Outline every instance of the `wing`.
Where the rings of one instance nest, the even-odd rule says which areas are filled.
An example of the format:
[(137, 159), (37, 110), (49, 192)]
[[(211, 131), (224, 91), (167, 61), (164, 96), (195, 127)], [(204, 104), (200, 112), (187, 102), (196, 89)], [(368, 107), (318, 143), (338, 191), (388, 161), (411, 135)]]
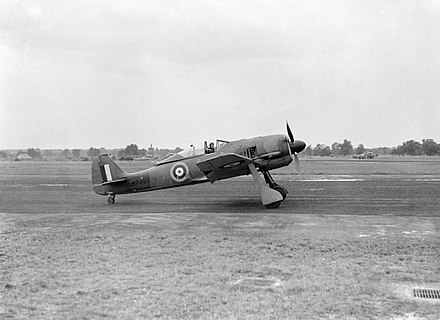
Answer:
[(223, 154), (217, 155), (210, 158), (198, 161), (196, 165), (207, 177), (212, 184), (214, 181), (238, 176), (248, 174), (250, 173), (248, 166), (252, 161), (251, 159), (243, 156), (232, 153), (227, 153)]

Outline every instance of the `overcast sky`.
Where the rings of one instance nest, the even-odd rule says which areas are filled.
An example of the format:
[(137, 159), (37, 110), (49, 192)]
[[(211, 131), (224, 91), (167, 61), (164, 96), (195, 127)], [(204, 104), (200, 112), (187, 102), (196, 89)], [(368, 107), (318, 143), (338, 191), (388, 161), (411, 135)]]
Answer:
[(287, 1), (93, 1), (8, 1), (0, 0), (0, 148), (58, 148), (123, 147), (133, 142), (143, 147), (185, 147), (217, 138), (231, 140), (275, 133), (286, 133), (285, 120), (289, 121), (295, 136), (309, 144), (340, 142), (349, 139), (355, 147), (362, 142), (366, 147), (395, 146), (410, 139), (432, 138), (440, 143), (440, 1), (407, 0)]

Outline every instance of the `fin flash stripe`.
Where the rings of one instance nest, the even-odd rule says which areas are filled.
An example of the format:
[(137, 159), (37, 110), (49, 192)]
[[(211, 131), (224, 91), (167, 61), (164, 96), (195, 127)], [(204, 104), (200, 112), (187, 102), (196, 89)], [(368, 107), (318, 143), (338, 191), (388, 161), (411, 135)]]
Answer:
[(112, 178), (111, 169), (110, 171), (110, 166), (109, 164), (105, 164), (104, 167), (105, 172), (107, 180), (107, 181), (111, 181), (113, 180)]
[(103, 164), (105, 165), (101, 165), (100, 168), (102, 180), (103, 183), (107, 182), (111, 182), (113, 180), (111, 172), (110, 165), (108, 164)]

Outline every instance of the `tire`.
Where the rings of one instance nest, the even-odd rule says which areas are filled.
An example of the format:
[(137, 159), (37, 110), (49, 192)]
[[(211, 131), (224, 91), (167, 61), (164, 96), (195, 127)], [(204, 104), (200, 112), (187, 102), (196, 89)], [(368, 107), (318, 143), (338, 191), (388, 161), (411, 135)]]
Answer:
[(279, 207), (282, 201), (278, 201), (267, 205), (265, 205), (266, 208), (271, 209), (275, 209)]
[(274, 186), (273, 190), (277, 191), (278, 192), (282, 195), (283, 199), (284, 201), (285, 199), (287, 195), (287, 194), (284, 188), (280, 186)]

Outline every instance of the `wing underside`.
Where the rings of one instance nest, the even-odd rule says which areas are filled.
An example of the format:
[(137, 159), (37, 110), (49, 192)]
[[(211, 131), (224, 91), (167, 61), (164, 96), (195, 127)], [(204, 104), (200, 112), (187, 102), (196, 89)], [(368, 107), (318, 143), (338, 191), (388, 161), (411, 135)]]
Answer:
[(253, 162), (251, 159), (246, 157), (231, 153), (227, 153), (225, 154), (221, 154), (198, 162), (197, 165), (201, 171), (205, 174), (209, 181), (212, 183), (217, 180), (225, 179), (248, 174), (250, 173), (248, 165)]

